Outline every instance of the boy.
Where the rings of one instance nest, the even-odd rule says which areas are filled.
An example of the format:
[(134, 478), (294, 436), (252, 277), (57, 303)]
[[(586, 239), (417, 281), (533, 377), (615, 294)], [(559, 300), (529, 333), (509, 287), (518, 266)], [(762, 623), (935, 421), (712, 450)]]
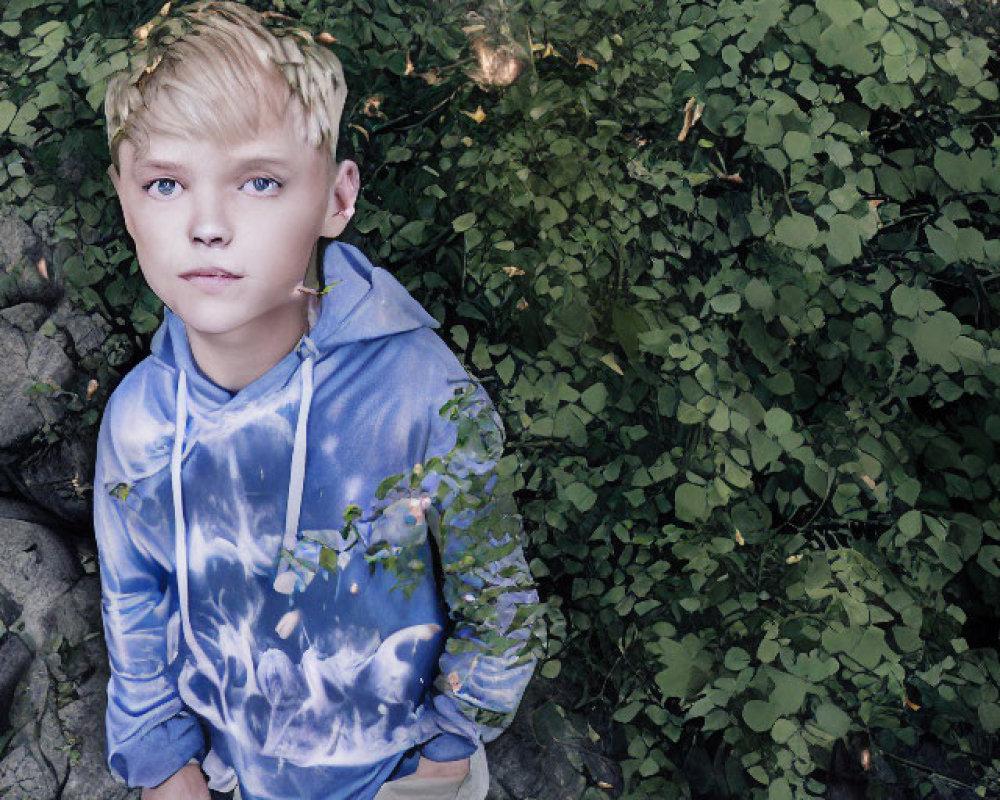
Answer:
[[(107, 719), (109, 768), (148, 799), (197, 800), (237, 787), (245, 800), (310, 800), (485, 797), (487, 780), (480, 742), (495, 738), (513, 714), (534, 666), (529, 653), (537, 600), (517, 539), (517, 515), (496, 513), (504, 499), (491, 500), (503, 432), (488, 399), (432, 330), (436, 323), (395, 279), (348, 246), (332, 243), (323, 256), (324, 296), (302, 285), (319, 238), (340, 236), (353, 213), (359, 185), (357, 165), (333, 159), (346, 90), (338, 60), (308, 35), (233, 2), (202, 2), (160, 14), (137, 32), (132, 72), (114, 77), (105, 96), (113, 181), (144, 277), (168, 309), (149, 356), (126, 377), (110, 399), (101, 427), (95, 482), (95, 513), (111, 674)], [(381, 480), (408, 473), (421, 487), (388, 504), (375, 495)], [(467, 411), (455, 399), (455, 389), (472, 384)], [(452, 473), (434, 473), (437, 455)], [(484, 519), (501, 522), (484, 533)], [(451, 403), (451, 419), (437, 412)]]

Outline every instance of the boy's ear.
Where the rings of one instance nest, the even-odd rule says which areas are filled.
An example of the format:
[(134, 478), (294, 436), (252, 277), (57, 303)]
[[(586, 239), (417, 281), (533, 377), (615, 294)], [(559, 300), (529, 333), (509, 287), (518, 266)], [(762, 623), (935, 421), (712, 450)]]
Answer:
[(340, 236), (346, 228), (355, 211), (355, 206), (360, 187), (360, 176), (359, 169), (356, 163), (350, 160), (345, 160), (336, 165), (336, 173), (331, 184), (329, 201), (326, 214), (320, 236), (333, 239)]

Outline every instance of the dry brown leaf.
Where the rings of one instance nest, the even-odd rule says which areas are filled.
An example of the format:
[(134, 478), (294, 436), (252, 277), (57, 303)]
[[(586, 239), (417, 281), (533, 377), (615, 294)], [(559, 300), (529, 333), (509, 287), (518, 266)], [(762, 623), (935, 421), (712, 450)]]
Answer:
[(423, 73), (419, 73), (417, 76), (425, 81), (429, 85), (433, 86), (442, 83), (444, 79), (440, 75), (436, 69), (432, 69)]
[(697, 102), (695, 97), (691, 97), (686, 104), (684, 110), (684, 123), (682, 129), (677, 138), (677, 141), (682, 142), (686, 139), (691, 129), (701, 117), (704, 110), (704, 103)]
[(97, 391), (99, 387), (99, 382), (95, 379), (90, 379), (87, 385), (86, 392), (86, 396), (89, 400)]
[(578, 54), (577, 62), (575, 66), (588, 66), (594, 69), (595, 71), (599, 69), (599, 66), (596, 61), (592, 59), (581, 54)]
[(323, 31), (316, 36), (316, 41), (327, 45), (336, 43), (337, 39), (331, 34), (325, 31)]
[(525, 271), (517, 266), (508, 265), (503, 267), (503, 271), (510, 277), (525, 275)]
[(619, 375), (623, 377), (624, 373), (623, 370), (618, 364), (613, 353), (608, 353), (601, 357), (600, 361), (603, 363)]
[(477, 124), (481, 124), (486, 118), (486, 114), (483, 109), (481, 105), (477, 107), (475, 112), (462, 111), (462, 113), (474, 120)]
[(38, 272), (44, 280), (49, 281), (49, 276), (47, 268), (47, 263), (44, 258), (40, 258), (37, 262), (36, 267)]

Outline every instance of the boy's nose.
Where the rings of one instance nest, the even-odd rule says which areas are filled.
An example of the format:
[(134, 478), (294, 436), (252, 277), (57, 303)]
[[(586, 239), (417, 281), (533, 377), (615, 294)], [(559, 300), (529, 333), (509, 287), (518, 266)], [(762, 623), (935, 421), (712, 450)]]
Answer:
[(212, 200), (206, 200), (195, 204), (190, 225), (190, 236), (192, 243), (213, 247), (228, 245), (232, 237), (232, 228), (230, 224), (228, 215), (222, 203)]

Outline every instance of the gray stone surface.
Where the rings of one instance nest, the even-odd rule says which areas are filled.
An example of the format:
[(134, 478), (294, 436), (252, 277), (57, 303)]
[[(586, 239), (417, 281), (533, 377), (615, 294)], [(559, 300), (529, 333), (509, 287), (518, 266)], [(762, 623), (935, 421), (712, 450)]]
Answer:
[(46, 307), (38, 303), (25, 302), (0, 310), (0, 316), (25, 333), (32, 335), (38, 330), (47, 315)]
[(40, 254), (40, 242), (31, 227), (23, 220), (13, 208), (0, 206), (0, 269), (8, 271), (25, 259), (37, 258)]
[(109, 329), (107, 322), (97, 313), (89, 315), (77, 310), (65, 300), (59, 304), (51, 318), (53, 323), (61, 330), (65, 330), (71, 340), (74, 352), (80, 360), (94, 354), (101, 348), (108, 335)]
[(15, 630), (35, 652), (40, 651), (57, 631), (53, 621), (58, 603), (82, 576), (82, 570), (74, 552), (60, 535), (41, 525), (17, 520), (0, 520), (0, 563), (3, 567), (0, 573), (0, 590), (21, 607), (21, 617)]
[[(136, 800), (139, 794), (114, 782), (104, 764), (104, 718), (108, 672), (101, 627), (99, 578), (92, 568), (87, 572), (65, 536), (41, 525), (14, 519), (0, 519), (0, 588), (8, 609), (20, 608), (19, 618), (0, 639), (0, 701), (7, 673), (19, 676), (11, 693), (9, 720), (13, 735), (6, 750), (0, 754), (0, 796), (6, 800)], [(8, 501), (0, 511), (24, 513), (24, 508)]]
[(6, 730), (10, 723), (9, 712), (18, 686), (32, 662), (33, 654), (21, 638), (15, 635), (7, 635), (0, 644), (0, 731)]
[(30, 333), (20, 328), (31, 319), (31, 311), (23, 309), (20, 313), (12, 314), (14, 323), (5, 316), (0, 316), (0, 364), (4, 365), (0, 373), (0, 396), (5, 400), (0, 406), (0, 449), (6, 449), (31, 437), (47, 422), (54, 421), (59, 415), (58, 403), (31, 389), (37, 382), (47, 382), (59, 388), (69, 382), (74, 373), (73, 365), (59, 342), (36, 331)]
[(73, 523), (86, 524), (91, 514), (91, 498), (89, 490), (91, 485), (95, 450), (92, 437), (64, 441), (37, 448), (17, 464), (17, 476), (22, 493), (39, 504), (44, 504), (47, 510), (61, 519)]

